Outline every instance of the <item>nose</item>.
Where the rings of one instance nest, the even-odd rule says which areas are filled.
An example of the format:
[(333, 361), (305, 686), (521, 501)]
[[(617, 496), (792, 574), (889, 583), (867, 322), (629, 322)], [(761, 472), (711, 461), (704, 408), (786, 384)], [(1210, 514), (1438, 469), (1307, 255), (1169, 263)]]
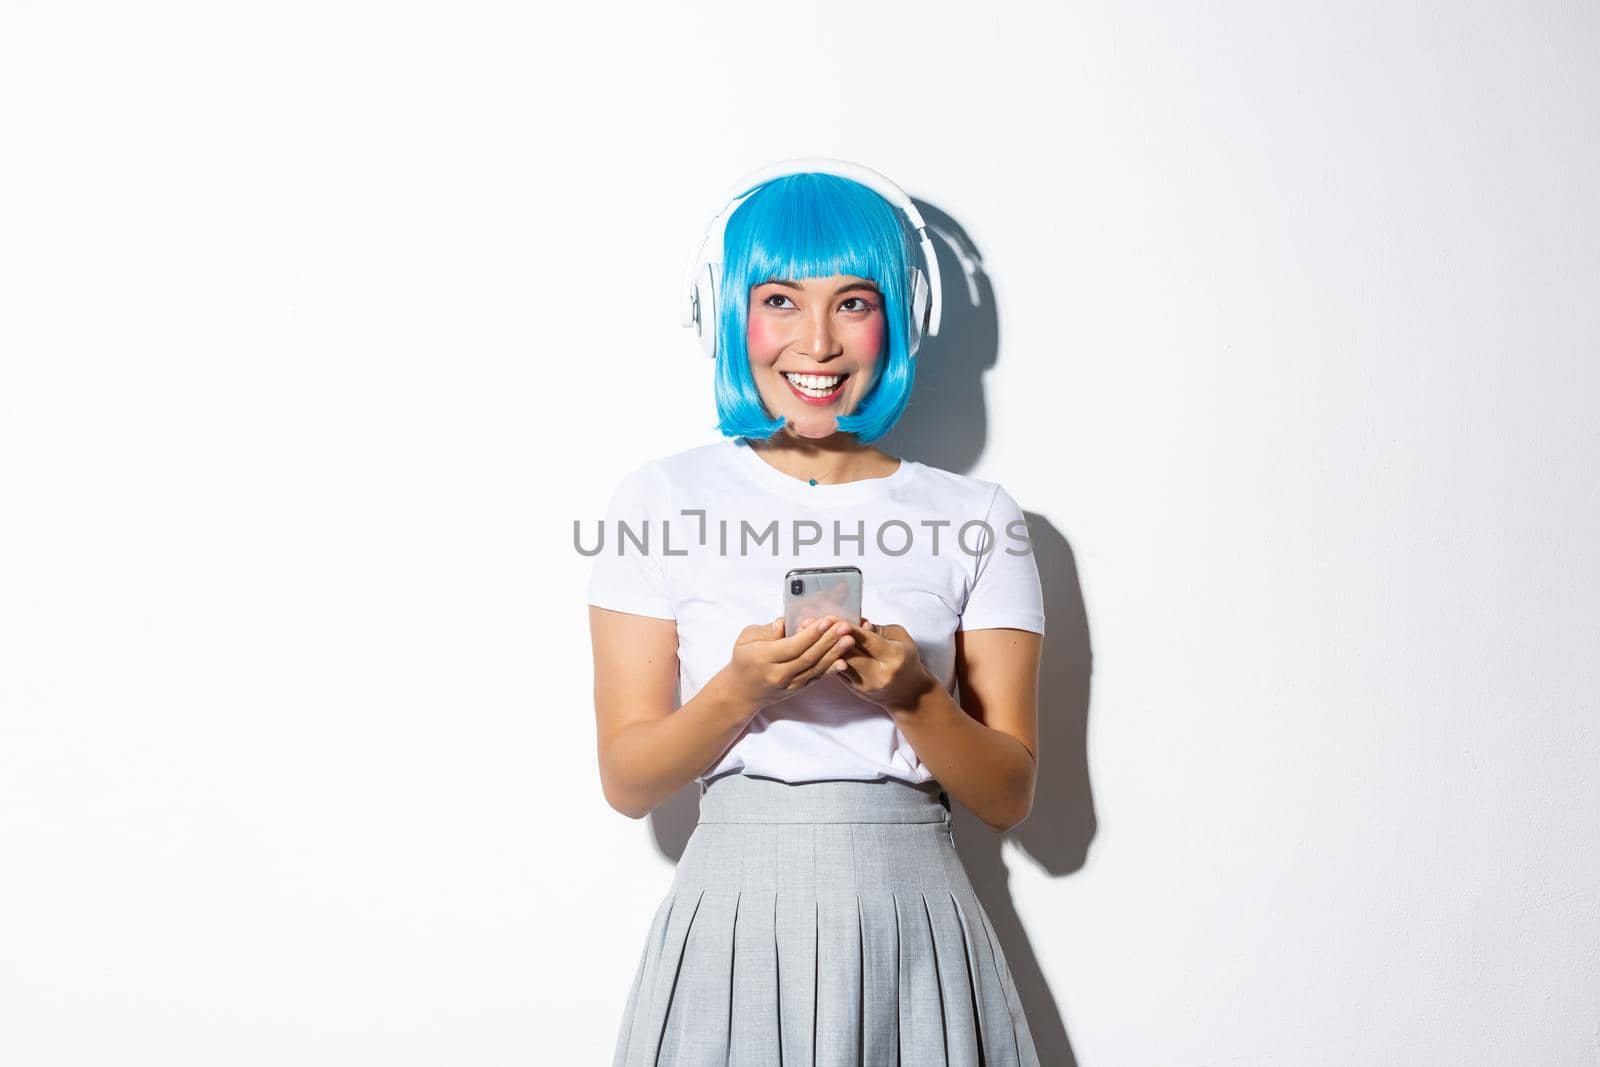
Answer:
[(819, 363), (842, 354), (842, 346), (833, 333), (829, 307), (824, 304), (813, 310), (807, 319), (804, 334), (805, 350), (802, 354)]

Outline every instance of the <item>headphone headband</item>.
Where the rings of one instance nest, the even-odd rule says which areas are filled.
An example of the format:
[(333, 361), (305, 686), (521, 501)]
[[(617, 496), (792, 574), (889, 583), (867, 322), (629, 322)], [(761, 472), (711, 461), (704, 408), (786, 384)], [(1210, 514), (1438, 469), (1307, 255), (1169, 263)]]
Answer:
[(912, 331), (908, 348), (913, 358), (924, 337), (937, 335), (941, 319), (942, 291), (937, 260), (927, 226), (911, 198), (884, 175), (863, 165), (826, 157), (807, 157), (781, 161), (751, 172), (733, 186), (713, 218), (688, 265), (684, 281), (688, 304), (681, 324), (696, 329), (708, 355), (715, 357), (717, 325), (715, 312), (722, 264), (722, 237), (727, 219), (739, 203), (766, 183), (780, 177), (804, 173), (824, 173), (852, 180), (875, 191), (902, 213), (915, 234), (926, 269), (925, 273), (913, 263), (907, 293), (912, 303)]

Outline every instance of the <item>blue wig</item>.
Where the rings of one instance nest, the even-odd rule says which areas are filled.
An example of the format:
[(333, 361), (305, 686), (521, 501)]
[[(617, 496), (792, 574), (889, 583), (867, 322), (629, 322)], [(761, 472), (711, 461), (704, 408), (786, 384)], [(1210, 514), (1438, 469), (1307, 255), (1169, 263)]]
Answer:
[(880, 355), (877, 379), (853, 413), (837, 418), (837, 428), (868, 444), (889, 431), (903, 412), (912, 391), (916, 371), (908, 348), (910, 321), (908, 278), (913, 250), (898, 211), (878, 193), (854, 181), (825, 173), (803, 173), (772, 179), (746, 198), (728, 219), (724, 233), (715, 386), (720, 431), (727, 437), (768, 438), (782, 430), (786, 420), (773, 417), (762, 401), (750, 371), (747, 341), (749, 295), (755, 286), (771, 281), (848, 275), (871, 279), (881, 290), (887, 323), (886, 351)]

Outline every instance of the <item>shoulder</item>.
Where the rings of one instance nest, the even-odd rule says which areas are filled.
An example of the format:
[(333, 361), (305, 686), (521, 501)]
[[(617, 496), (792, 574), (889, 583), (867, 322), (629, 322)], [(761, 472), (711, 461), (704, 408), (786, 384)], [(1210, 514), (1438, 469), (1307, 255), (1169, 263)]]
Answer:
[(710, 472), (733, 465), (737, 457), (733, 454), (737, 443), (729, 438), (691, 447), (656, 459), (645, 465), (654, 468), (657, 475), (671, 484), (693, 483), (706, 477)]
[(998, 482), (919, 463), (918, 478), (919, 495), (938, 506), (938, 510), (978, 519), (984, 519), (993, 508), (997, 500), (1005, 496), (1005, 490)]
[(735, 463), (731, 442), (715, 441), (644, 461), (626, 470), (616, 482), (616, 494), (632, 499), (642, 498), (664, 503), (670, 502), (678, 493), (692, 487), (720, 481), (717, 472)]

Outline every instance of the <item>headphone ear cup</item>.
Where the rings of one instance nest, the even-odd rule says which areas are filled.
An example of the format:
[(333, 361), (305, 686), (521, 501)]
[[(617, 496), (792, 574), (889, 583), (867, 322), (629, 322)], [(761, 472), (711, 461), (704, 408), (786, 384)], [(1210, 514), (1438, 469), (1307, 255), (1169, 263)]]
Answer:
[(911, 324), (908, 345), (909, 354), (914, 358), (917, 353), (927, 326), (931, 300), (930, 290), (925, 276), (920, 268), (912, 267), (910, 283), (911, 297)]
[(717, 331), (719, 319), (717, 299), (720, 281), (720, 263), (707, 263), (695, 286), (696, 326), (701, 346), (708, 356), (714, 358), (717, 353)]

